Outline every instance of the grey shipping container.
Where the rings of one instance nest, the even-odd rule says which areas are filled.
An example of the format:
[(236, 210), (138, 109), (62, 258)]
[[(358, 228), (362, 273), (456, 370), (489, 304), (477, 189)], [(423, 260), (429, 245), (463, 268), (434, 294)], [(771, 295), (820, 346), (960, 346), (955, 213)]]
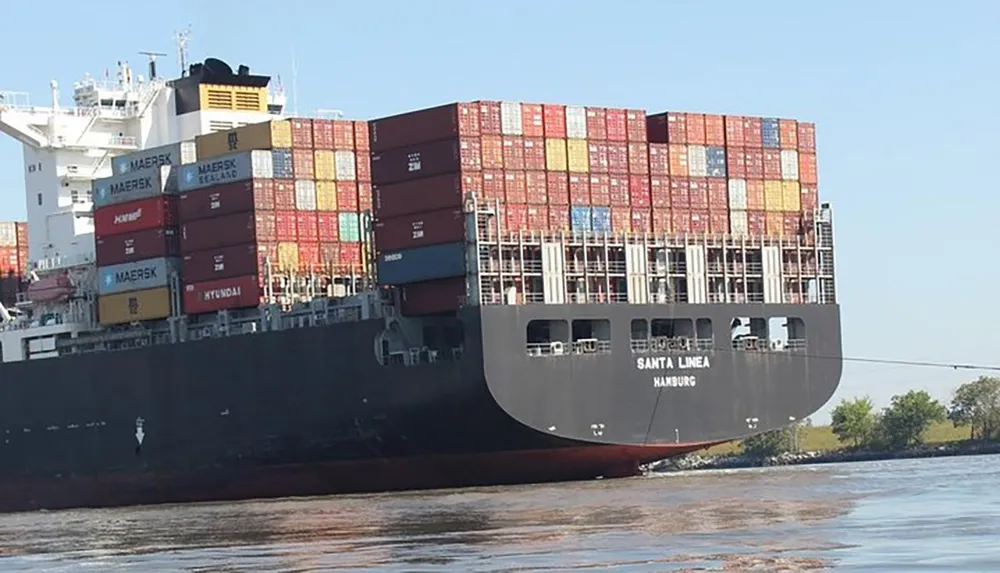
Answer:
[(152, 197), (163, 194), (171, 195), (178, 193), (176, 168), (168, 165), (152, 167), (130, 171), (124, 174), (95, 180), (92, 185), (92, 198), (95, 209), (108, 206)]
[(466, 273), (466, 245), (462, 243), (449, 243), (380, 253), (377, 260), (378, 283), (384, 285), (400, 285), (452, 277), (461, 276)]
[(197, 162), (195, 141), (184, 141), (145, 149), (128, 154), (112, 158), (112, 174), (117, 176), (134, 171), (167, 165), (177, 166)]
[(250, 150), (214, 158), (181, 167), (178, 184), (181, 193), (222, 184), (259, 178), (273, 178), (273, 159), (271, 150)]
[(98, 268), (98, 294), (103, 295), (168, 286), (171, 273), (178, 272), (181, 267), (180, 259), (173, 257), (169, 258), (161, 257)]

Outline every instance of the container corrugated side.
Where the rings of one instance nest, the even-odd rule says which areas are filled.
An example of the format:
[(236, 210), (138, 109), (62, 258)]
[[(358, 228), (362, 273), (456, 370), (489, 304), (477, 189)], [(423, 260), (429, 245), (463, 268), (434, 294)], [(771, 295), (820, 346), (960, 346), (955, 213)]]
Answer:
[(627, 141), (639, 143), (647, 143), (646, 120), (646, 111), (637, 109), (629, 109), (625, 111)]
[(574, 139), (585, 140), (588, 138), (587, 125), (587, 118), (586, 109), (581, 106), (567, 106), (565, 111), (566, 115), (566, 131), (568, 139)]
[(300, 243), (315, 242), (319, 241), (317, 214), (316, 212), (302, 211), (298, 211), (295, 215), (296, 238)]
[(520, 136), (504, 136), (501, 141), (502, 153), (502, 165), (504, 169), (522, 171), (526, 169), (525, 164), (525, 157), (524, 138)]
[(523, 140), (523, 156), (524, 166), (526, 170), (538, 170), (542, 171), (546, 170), (546, 159), (544, 138), (525, 137)]
[(567, 163), (567, 171), (578, 173), (587, 173), (589, 170), (589, 153), (588, 142), (584, 139), (566, 139)]
[(625, 175), (629, 173), (629, 160), (628, 143), (608, 142), (605, 146), (607, 150), (607, 157), (608, 173)]
[(707, 161), (706, 148), (704, 145), (692, 144), (687, 146), (688, 175), (691, 177), (707, 177)]
[[(324, 119), (313, 119), (313, 147), (317, 150), (323, 150), (328, 151), (334, 149), (334, 120)], [(351, 130), (351, 147), (353, 147), (353, 129), (349, 121), (344, 121)]]
[(800, 186), (798, 181), (782, 181), (782, 202), (783, 210), (787, 212), (799, 212), (801, 208)]
[(230, 130), (200, 135), (195, 138), (195, 142), (197, 158), (200, 162), (243, 151), (256, 150), (269, 150), (277, 148), (292, 149), (291, 125), (288, 120), (271, 120), (252, 124)]
[(171, 300), (169, 287), (156, 288), (102, 296), (98, 297), (98, 322), (102, 325), (111, 325), (163, 319), (171, 315)]
[(688, 177), (690, 173), (689, 166), (688, 149), (687, 145), (681, 144), (669, 144), (668, 148), (670, 173), (670, 177)]
[(5, 247), (12, 247), (16, 248), (18, 246), (17, 233), (17, 224), (13, 221), (0, 222), (0, 246)]
[(277, 217), (275, 212), (245, 212), (184, 223), (181, 227), (181, 252), (186, 253), (255, 242), (277, 242)]
[(780, 154), (781, 170), (781, 176), (783, 180), (790, 181), (798, 181), (800, 176), (799, 171), (799, 163), (798, 152), (794, 149), (782, 149)]
[(466, 274), (466, 248), (464, 243), (449, 243), (396, 251), (384, 252), (379, 254), (377, 261), (378, 283), (385, 285), (399, 285), (460, 276)]
[(445, 105), (413, 111), (392, 116), (375, 119), (368, 122), (369, 148), (375, 155), (390, 150), (424, 143), (470, 137), (479, 137), (481, 130), (481, 103), (452, 103)]
[(359, 243), (361, 240), (361, 222), (358, 212), (348, 212), (342, 211), (338, 213), (338, 222), (339, 238), (341, 242), (348, 243)]
[(335, 157), (333, 149), (316, 149), (314, 152), (314, 172), (316, 180), (325, 181), (334, 181), (338, 178), (336, 176)]
[(316, 182), (312, 180), (299, 179), (294, 182), (295, 188), (295, 201), (296, 209), (307, 211), (315, 211), (317, 208), (317, 199)]
[(567, 133), (565, 105), (551, 104), (543, 104), (543, 117), (544, 135), (546, 139), (566, 139)]
[(734, 210), (741, 210), (745, 211), (747, 208), (747, 182), (743, 179), (730, 179), (728, 182), (728, 201), (729, 209)]
[(782, 149), (786, 149), (797, 150), (798, 146), (797, 141), (797, 124), (796, 120), (790, 119), (779, 119), (779, 144)]
[(649, 173), (653, 176), (665, 176), (669, 175), (669, 149), (666, 144), (658, 143), (649, 143)]
[(181, 223), (236, 213), (257, 210), (267, 211), (274, 209), (274, 181), (265, 179), (253, 179), (223, 185), (203, 188), (183, 194), (178, 198), (178, 216)]
[(178, 257), (180, 253), (178, 231), (172, 228), (154, 228), (136, 232), (109, 236), (100, 238), (95, 241), (95, 257), (97, 266), (109, 266), (146, 259), (161, 257)]
[(706, 156), (707, 176), (715, 178), (725, 178), (727, 175), (727, 170), (726, 151), (724, 147), (718, 146), (708, 146), (706, 149)]
[(730, 226), (729, 230), (730, 234), (739, 237), (749, 235), (748, 219), (746, 210), (731, 210), (729, 213), (729, 218)]
[(611, 214), (611, 207), (593, 206), (591, 209), (591, 230), (596, 233), (612, 233)]
[(607, 140), (611, 142), (628, 142), (628, 133), (627, 114), (626, 110), (618, 108), (606, 108), (605, 112), (607, 135)]
[(591, 207), (588, 205), (572, 205), (570, 208), (570, 227), (573, 232), (587, 232), (592, 230), (592, 224)]
[(167, 165), (127, 171), (123, 174), (105, 178), (97, 179), (92, 182), (92, 199), (95, 208), (101, 208), (106, 206), (144, 199), (160, 195), (170, 195), (178, 193), (177, 178), (177, 168)]
[(181, 171), (178, 180), (178, 187), (182, 193), (211, 186), (257, 178), (273, 178), (273, 154), (269, 151), (252, 150), (214, 158), (181, 167)]
[(390, 218), (419, 212), (461, 207), (463, 202), (464, 186), (463, 176), (457, 173), (443, 175), (388, 185), (376, 185), (372, 186), (374, 215), (378, 218)]
[(293, 163), (292, 150), (288, 149), (275, 149), (271, 151), (272, 157), (272, 169), (273, 177), (279, 179), (292, 179), (294, 176), (294, 167)]
[(713, 114), (705, 114), (704, 118), (705, 126), (705, 137), (706, 145), (711, 146), (726, 146), (726, 131), (724, 119), (723, 115)]
[(765, 204), (764, 181), (759, 179), (747, 179), (747, 211), (765, 211)]
[(463, 210), (459, 208), (446, 209), (377, 220), (374, 227), (375, 246), (380, 252), (400, 250), (439, 244), (465, 241), (466, 222)]
[(245, 244), (217, 249), (205, 250), (186, 254), (183, 258), (182, 267), (182, 275), (185, 282), (195, 283), (220, 279), (254, 274), (258, 273), (258, 248), (256, 244)]
[(512, 101), (502, 101), (500, 104), (501, 118), (501, 131), (502, 135), (513, 136), (518, 136), (523, 135), (523, 123), (521, 102)]
[(779, 212), (784, 210), (784, 203), (783, 196), (782, 181), (772, 180), (764, 180), (764, 198), (765, 210), (769, 212)]
[(337, 211), (337, 200), (336, 183), (332, 181), (316, 181), (316, 202), (318, 211)]
[(706, 145), (706, 141), (705, 118), (704, 114), (698, 113), (686, 113), (686, 129), (687, 143), (690, 145), (698, 145), (702, 146)]
[(357, 181), (356, 162), (355, 152), (348, 150), (337, 150), (335, 153), (335, 179), (338, 181)]
[(241, 308), (250, 308), (258, 306), (262, 301), (262, 293), (259, 276), (255, 274), (241, 277), (228, 278), (198, 283), (184, 283), (183, 304), (185, 313), (192, 315)]
[(466, 170), (480, 170), (482, 164), (480, 143), (478, 139), (447, 140), (394, 149), (372, 155), (371, 161), (372, 173), (372, 184), (382, 185)]
[(725, 133), (726, 141), (725, 145), (728, 147), (742, 147), (745, 145), (744, 118), (741, 116), (726, 115), (724, 118)]
[(526, 103), (522, 102), (521, 106), (522, 126), (522, 134), (524, 137), (539, 138), (544, 138), (543, 105), (535, 103)]
[(799, 179), (803, 184), (810, 185), (814, 185), (818, 183), (817, 168), (817, 157), (815, 153), (810, 153), (804, 152), (798, 154), (798, 160), (799, 164), (798, 169)]
[(564, 172), (568, 171), (568, 151), (565, 139), (555, 138), (545, 138), (546, 160), (546, 169), (550, 171), (560, 171)]
[(467, 297), (466, 277), (449, 278), (406, 285), (401, 289), (400, 294), (401, 311), (404, 316), (422, 316), (449, 312), (454, 312), (466, 303)]
[(799, 122), (797, 126), (797, 138), (798, 150), (801, 152), (807, 152), (814, 153), (816, 150), (816, 144), (815, 123)]
[(762, 138), (762, 146), (765, 148), (769, 148), (778, 149), (780, 146), (780, 133), (779, 120), (776, 118), (761, 118)]
[(117, 176), (136, 171), (150, 169), (162, 166), (176, 166), (193, 163), (197, 160), (197, 147), (194, 141), (184, 141), (136, 151), (125, 155), (114, 157), (112, 161), (112, 175)]
[(129, 233), (154, 228), (162, 228), (176, 225), (178, 200), (176, 196), (161, 196), (125, 203), (111, 205), (94, 211), (94, 230), (95, 239), (122, 233)]
[(606, 109), (599, 107), (586, 107), (586, 119), (587, 139), (590, 141), (603, 141), (607, 139), (608, 133), (606, 119)]
[(99, 267), (97, 271), (99, 277), (97, 287), (99, 295), (103, 295), (162, 287), (168, 285), (170, 274), (178, 272), (180, 268), (180, 262), (178, 258), (159, 257), (104, 267)]
[[(354, 122), (347, 120), (333, 120), (333, 148), (338, 150), (342, 149), (351, 150), (355, 149), (356, 145), (354, 129)], [(317, 123), (314, 119), (314, 142), (315, 140)]]

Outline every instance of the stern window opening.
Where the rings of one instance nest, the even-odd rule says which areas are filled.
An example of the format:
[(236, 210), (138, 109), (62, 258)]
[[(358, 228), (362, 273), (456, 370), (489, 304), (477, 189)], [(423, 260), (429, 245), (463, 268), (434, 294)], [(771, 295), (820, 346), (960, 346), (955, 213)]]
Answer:
[(565, 320), (552, 320), (541, 319), (529, 321), (526, 332), (526, 351), (529, 356), (557, 356), (568, 354), (570, 350), (570, 330), (569, 323)]
[(573, 349), (574, 354), (602, 354), (611, 352), (611, 334), (610, 319), (581, 319), (572, 321)]

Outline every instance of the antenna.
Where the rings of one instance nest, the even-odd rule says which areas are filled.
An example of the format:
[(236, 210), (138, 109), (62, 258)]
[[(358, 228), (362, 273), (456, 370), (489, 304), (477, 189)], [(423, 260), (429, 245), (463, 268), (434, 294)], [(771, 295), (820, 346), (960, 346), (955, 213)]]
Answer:
[(188, 28), (180, 32), (175, 32), (175, 37), (180, 68), (180, 73), (181, 77), (187, 77), (187, 45), (190, 39), (190, 24)]
[(150, 81), (154, 80), (157, 76), (156, 61), (156, 56), (164, 56), (168, 55), (165, 53), (146, 51), (140, 51), (139, 54), (147, 56), (149, 59), (149, 71)]

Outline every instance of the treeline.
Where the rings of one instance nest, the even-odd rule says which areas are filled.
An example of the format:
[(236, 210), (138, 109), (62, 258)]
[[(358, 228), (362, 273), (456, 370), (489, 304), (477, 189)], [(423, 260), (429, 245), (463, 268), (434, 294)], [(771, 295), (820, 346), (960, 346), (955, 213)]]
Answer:
[[(969, 427), (970, 440), (1000, 440), (1000, 377), (981, 377), (976, 380), (959, 386), (954, 392), (950, 405), (946, 406), (934, 399), (925, 391), (910, 391), (892, 398), (890, 405), (880, 411), (876, 411), (869, 397), (845, 399), (833, 410), (831, 429), (845, 448), (854, 450), (899, 451), (921, 445), (925, 431), (933, 424), (949, 420), (957, 427)], [(797, 450), (797, 437), (800, 425), (795, 425), (749, 437), (740, 443), (745, 454), (760, 456), (773, 456)]]

